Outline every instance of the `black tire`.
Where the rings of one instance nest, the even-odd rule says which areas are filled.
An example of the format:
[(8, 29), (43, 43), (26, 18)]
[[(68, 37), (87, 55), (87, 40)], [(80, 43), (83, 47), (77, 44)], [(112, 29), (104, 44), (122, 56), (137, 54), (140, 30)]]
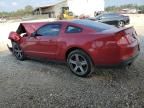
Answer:
[(12, 50), (15, 57), (19, 60), (23, 61), (25, 58), (25, 56), (21, 48), (18, 43), (14, 42), (12, 42)]
[(87, 76), (94, 71), (94, 67), (93, 63), (91, 59), (86, 53), (81, 50), (75, 50), (71, 52), (68, 54), (67, 60), (67, 64), (71, 71), (76, 75), (81, 77), (85, 77)]
[(118, 21), (117, 23), (117, 27), (124, 27), (125, 25), (124, 21)]

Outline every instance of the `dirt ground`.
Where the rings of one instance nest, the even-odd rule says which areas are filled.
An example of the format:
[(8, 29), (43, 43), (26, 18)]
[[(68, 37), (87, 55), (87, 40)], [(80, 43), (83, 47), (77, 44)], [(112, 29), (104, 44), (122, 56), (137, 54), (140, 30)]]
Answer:
[[(94, 73), (90, 77), (86, 78), (81, 78), (74, 75), (70, 72), (66, 65), (58, 63), (49, 62), (45, 62), (33, 60), (18, 61), (6, 48), (7, 38), (9, 31), (15, 30), (19, 23), (15, 22), (16, 23), (10, 23), (0, 24), (1, 35), (0, 38), (0, 98), (0, 108), (144, 108), (144, 34), (144, 24), (138, 25), (134, 25), (139, 35), (141, 46), (141, 52), (139, 56), (132, 66), (128, 69), (96, 69)], [(140, 17), (135, 17), (138, 19)]]

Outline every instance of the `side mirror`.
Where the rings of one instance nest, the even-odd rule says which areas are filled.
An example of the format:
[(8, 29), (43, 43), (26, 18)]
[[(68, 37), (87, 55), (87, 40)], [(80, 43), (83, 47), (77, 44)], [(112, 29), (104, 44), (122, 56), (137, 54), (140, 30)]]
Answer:
[(36, 37), (36, 32), (33, 32), (31, 35), (31, 37)]

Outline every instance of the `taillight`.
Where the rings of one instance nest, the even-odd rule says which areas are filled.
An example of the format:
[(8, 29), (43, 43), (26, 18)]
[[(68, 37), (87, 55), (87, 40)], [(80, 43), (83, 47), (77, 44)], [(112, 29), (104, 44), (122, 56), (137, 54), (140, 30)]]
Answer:
[(126, 35), (127, 40), (128, 38), (129, 43), (131, 43), (135, 41), (136, 37), (132, 36), (128, 34), (129, 35)]
[(117, 42), (118, 45), (127, 45), (128, 43), (127, 39), (123, 36), (123, 37), (120, 38)]
[(117, 45), (122, 46), (124, 46), (128, 44), (128, 41), (125, 33), (124, 32), (120, 32), (116, 35), (116, 39)]

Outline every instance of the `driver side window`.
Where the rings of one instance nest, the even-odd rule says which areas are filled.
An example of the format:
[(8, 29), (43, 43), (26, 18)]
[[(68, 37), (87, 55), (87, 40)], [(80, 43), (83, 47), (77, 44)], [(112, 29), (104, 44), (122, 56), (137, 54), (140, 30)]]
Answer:
[(59, 24), (49, 24), (47, 25), (46, 25), (42, 27), (38, 30), (36, 34), (39, 36), (57, 36), (59, 34), (61, 27), (61, 25)]

